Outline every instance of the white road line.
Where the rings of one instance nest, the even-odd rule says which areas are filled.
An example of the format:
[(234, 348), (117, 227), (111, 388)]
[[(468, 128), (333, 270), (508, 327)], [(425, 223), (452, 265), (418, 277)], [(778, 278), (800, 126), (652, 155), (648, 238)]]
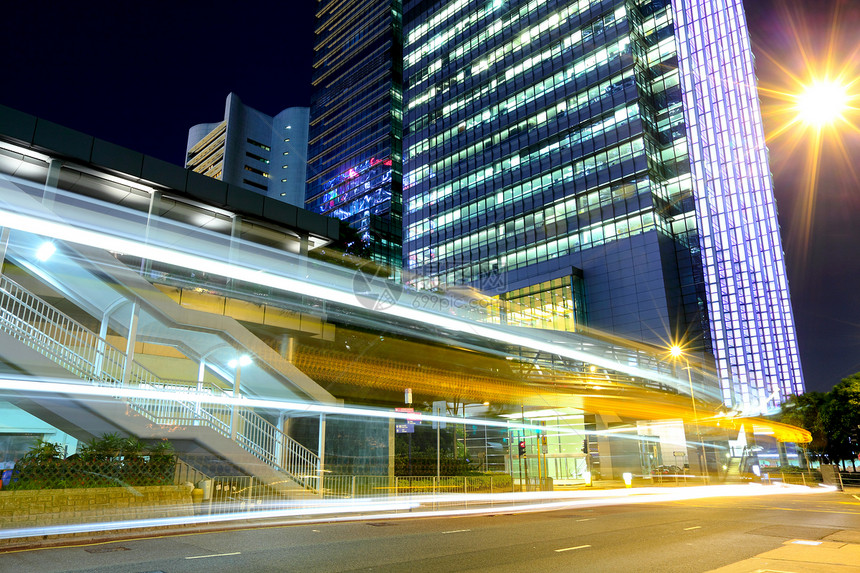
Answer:
[(699, 529), (702, 527), (700, 526), (694, 526), (692, 527), (684, 528), (684, 531), (688, 531), (692, 530)]
[(575, 521), (579, 522), (583, 522), (593, 520), (597, 518), (586, 518), (584, 519), (578, 519)]
[(562, 552), (581, 549), (588, 548), (592, 546), (590, 545), (580, 545), (582, 546), (578, 546), (572, 547), (559, 549), (553, 550), (556, 552)]
[(205, 555), (197, 556), (185, 557), (186, 560), (206, 558), (227, 556), (238, 555), (242, 552), (230, 552), (232, 553), (217, 554)]
[(450, 534), (454, 533), (467, 532), (471, 531), (471, 529), (459, 529), (461, 530), (457, 530), (445, 531), (441, 533), (443, 534)]
[(852, 498), (853, 497), (856, 499), (860, 500), (860, 496), (859, 496), (852, 494)]

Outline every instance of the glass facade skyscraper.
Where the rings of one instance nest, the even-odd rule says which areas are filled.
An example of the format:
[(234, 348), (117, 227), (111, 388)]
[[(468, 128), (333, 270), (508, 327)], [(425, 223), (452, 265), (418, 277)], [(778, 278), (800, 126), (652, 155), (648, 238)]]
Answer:
[(357, 230), (370, 248), (371, 259), (398, 269), (401, 263), (402, 211), (402, 18), (401, 0), (373, 0), (366, 2), (351, 2), (344, 0), (322, 0), (318, 3), (308, 163), (307, 209), (344, 220)]
[(779, 404), (787, 395), (804, 391), (743, 9), (741, 0), (536, 0), (517, 2), (502, 0), (410, 0), (404, 3), (404, 63), (406, 113), (404, 123), (404, 267), (414, 286), (467, 285), (517, 304), (499, 319), (521, 322), (525, 315), (548, 329), (590, 328), (660, 345), (680, 341), (714, 359), (725, 404), (759, 412)]

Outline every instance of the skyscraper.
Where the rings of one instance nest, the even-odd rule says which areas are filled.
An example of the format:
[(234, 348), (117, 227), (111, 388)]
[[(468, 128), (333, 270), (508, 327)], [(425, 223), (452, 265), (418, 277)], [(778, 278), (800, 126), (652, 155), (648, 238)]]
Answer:
[(311, 109), (307, 193), (307, 209), (344, 220), (357, 230), (369, 247), (372, 259), (396, 268), (401, 265), (402, 207), (402, 79), (401, 0), (373, 0), (365, 2), (348, 2), (344, 0), (320, 0), (318, 9)]
[(500, 320), (546, 328), (590, 328), (666, 346), (679, 342), (703, 360), (714, 360), (726, 405), (760, 411), (779, 404), (788, 394), (804, 392), (748, 37), (741, 0), (623, 0), (441, 1), (408, 0), (404, 6), (404, 68), (407, 109), (404, 122), (404, 264), (417, 286), (462, 284), (476, 287), (513, 303)]
[(227, 96), (224, 119), (220, 122), (199, 124), (189, 129), (185, 165), (189, 169), (217, 179), (255, 191), (266, 196), (287, 202), (298, 207), (304, 207), (309, 108), (303, 107), (287, 108), (272, 117), (241, 103), (237, 95), (232, 93)]

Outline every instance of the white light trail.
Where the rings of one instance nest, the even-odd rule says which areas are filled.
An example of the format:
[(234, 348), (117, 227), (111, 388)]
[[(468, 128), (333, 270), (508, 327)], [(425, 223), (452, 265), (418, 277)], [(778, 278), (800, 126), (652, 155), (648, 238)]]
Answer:
[[(349, 286), (335, 286), (314, 281), (314, 276), (291, 277), (258, 268), (253, 268), (213, 258), (217, 253), (207, 256), (179, 251), (176, 247), (153, 244), (156, 238), (150, 235), (145, 243), (141, 237), (127, 238), (119, 234), (134, 226), (116, 216), (116, 222), (110, 218), (111, 213), (102, 213), (100, 219), (102, 224), (95, 230), (48, 218), (49, 213), (26, 214), (22, 205), (9, 202), (9, 208), (0, 209), (0, 225), (27, 232), (37, 229), (41, 236), (120, 253), (269, 287), (283, 291), (316, 298), (366, 311), (371, 310)], [(592, 364), (631, 376), (657, 381), (683, 389), (685, 382), (668, 375), (630, 364), (628, 360), (620, 361), (604, 354), (587, 352), (574, 347), (541, 339), (539, 330), (529, 337), (497, 325), (486, 325), (465, 318), (433, 312), (405, 304), (401, 302), (388, 307), (373, 308), (374, 312), (426, 325), (432, 325), (452, 332), (469, 334), (497, 342), (526, 347)], [(25, 192), (5, 180), (4, 188), (19, 195)]]
[[(503, 494), (439, 495), (409, 496), (407, 500), (395, 501), (388, 497), (376, 502), (364, 500), (344, 500), (290, 501), (291, 508), (232, 513), (121, 521), (0, 530), (0, 539), (131, 529), (185, 525), (198, 525), (248, 520), (268, 520), (267, 525), (282, 525), (322, 521), (329, 522), (437, 517), (471, 516), (542, 511), (648, 503), (660, 503), (704, 498), (747, 497), (827, 493), (835, 491), (833, 487), (809, 488), (800, 486), (744, 484), (746, 485), (626, 489), (620, 490), (510, 493)], [(456, 500), (462, 502), (482, 501), (492, 506), (462, 509), (415, 511), (422, 507), (433, 507), (437, 503)], [(273, 518), (307, 518), (272, 522)]]

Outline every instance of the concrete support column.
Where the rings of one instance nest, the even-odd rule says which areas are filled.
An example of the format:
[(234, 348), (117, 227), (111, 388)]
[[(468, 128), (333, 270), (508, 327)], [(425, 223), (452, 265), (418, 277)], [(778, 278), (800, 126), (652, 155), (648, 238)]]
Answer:
[(281, 411), (279, 414), (276, 426), (285, 436), (281, 439), (277, 440), (276, 445), (275, 460), (279, 467), (284, 468), (285, 466), (285, 453), (284, 443), (288, 437), (288, 433), (289, 417), (285, 411)]
[[(206, 365), (205, 359), (201, 358), (199, 363), (196, 387), (198, 394), (202, 394)], [(202, 405), (198, 400), (195, 404), (195, 419), (193, 423), (195, 425), (199, 425), (202, 414)]]
[(133, 302), (131, 309), (129, 323), (124, 365), (122, 379), (122, 386), (127, 386), (129, 382), (130, 372), (131, 367), (135, 354), (136, 337), (139, 315), (139, 306), (137, 302)]
[(230, 255), (229, 259), (232, 263), (236, 256), (238, 248), (235, 244), (241, 237), (242, 220), (239, 216), (234, 214), (231, 218), (231, 232)]
[(309, 241), (309, 235), (304, 234), (300, 236), (299, 247), (299, 260), (298, 273), (300, 277), (308, 277), (308, 263)]
[(97, 343), (96, 351), (94, 359), (94, 374), (96, 378), (101, 379), (103, 370), (106, 347), (106, 339), (109, 322), (109, 314), (105, 313), (102, 318), (99, 327), (99, 339)]
[(52, 157), (49, 162), (45, 185), (43, 192), (43, 197), (42, 201), (43, 205), (50, 209), (53, 205), (55, 193), (60, 179), (60, 173), (63, 162), (60, 160)]
[(300, 236), (300, 241), (299, 252), (300, 256), (305, 257), (308, 255), (309, 249), (309, 235), (305, 234)]
[(3, 227), (0, 233), (0, 275), (2, 275), (2, 272), (5, 261), (5, 257), (8, 245), (9, 237), (10, 233), (8, 228)]
[(393, 491), (395, 480), (395, 420), (392, 418), (389, 419), (388, 436), (388, 467), (389, 487), (389, 491)]
[[(162, 197), (162, 191), (153, 191), (150, 195), (150, 201), (148, 209), (147, 222), (144, 242), (148, 244), (150, 234), (153, 229), (153, 218), (156, 214)], [(140, 271), (142, 275), (148, 279), (151, 273), (152, 265), (152, 261), (148, 259), (142, 259)]]
[[(241, 384), (241, 364), (239, 364), (237, 359), (237, 362), (234, 373), (233, 390), (233, 398), (240, 398)], [(238, 435), (239, 416), (237, 410), (238, 406), (234, 404), (231, 408), (231, 439), (236, 440)]]
[(293, 363), (294, 359), (295, 347), (296, 343), (294, 337), (285, 334), (281, 336), (279, 347), (280, 345), (280, 354), (287, 362)]
[[(242, 223), (241, 218), (234, 213), (231, 218), (231, 237), (228, 256), (228, 263), (234, 263), (239, 256), (239, 248), (237, 243), (241, 236), (241, 227)], [(230, 278), (227, 283), (228, 288), (232, 288), (234, 283), (234, 279)]]
[(780, 466), (788, 466), (789, 464), (785, 443), (781, 441), (777, 441), (777, 446), (779, 461)]
[(324, 496), (324, 492), (325, 450), (326, 418), (326, 414), (320, 414), (319, 425), (318, 452), (319, 459), (318, 478), (318, 485), (320, 498)]

